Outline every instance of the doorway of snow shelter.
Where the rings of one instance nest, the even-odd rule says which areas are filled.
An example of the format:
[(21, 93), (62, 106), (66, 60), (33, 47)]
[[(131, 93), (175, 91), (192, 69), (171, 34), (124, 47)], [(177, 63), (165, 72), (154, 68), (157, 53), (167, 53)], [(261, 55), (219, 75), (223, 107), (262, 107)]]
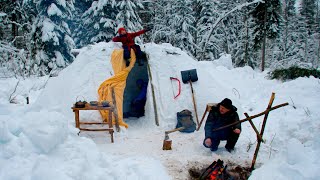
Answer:
[(147, 95), (147, 89), (149, 81), (148, 75), (147, 62), (144, 61), (143, 63), (144, 64), (139, 66), (137, 62), (130, 72), (127, 78), (126, 82), (126, 86), (124, 91), (123, 104), (123, 118), (136, 117), (138, 118), (144, 116), (145, 111), (144, 113), (146, 99)]

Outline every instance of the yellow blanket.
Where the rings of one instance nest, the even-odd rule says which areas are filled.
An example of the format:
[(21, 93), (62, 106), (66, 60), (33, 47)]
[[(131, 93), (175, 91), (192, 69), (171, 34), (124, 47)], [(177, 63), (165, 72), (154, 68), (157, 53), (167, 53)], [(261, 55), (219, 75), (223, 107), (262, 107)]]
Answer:
[[(123, 120), (123, 98), (124, 90), (126, 86), (126, 80), (129, 73), (135, 64), (136, 58), (134, 51), (131, 48), (131, 56), (130, 65), (126, 68), (125, 62), (123, 58), (123, 49), (119, 49), (121, 50), (114, 50), (111, 56), (111, 61), (114, 73), (114, 76), (104, 81), (100, 86), (98, 90), (99, 100), (100, 101), (106, 100), (110, 102), (112, 102), (112, 88), (114, 88), (116, 102), (117, 108), (119, 125), (128, 128), (128, 124), (126, 124)], [(108, 120), (108, 111), (101, 110), (100, 113), (102, 116), (103, 120)], [(114, 115), (112, 119), (113, 124), (115, 124), (115, 120)]]

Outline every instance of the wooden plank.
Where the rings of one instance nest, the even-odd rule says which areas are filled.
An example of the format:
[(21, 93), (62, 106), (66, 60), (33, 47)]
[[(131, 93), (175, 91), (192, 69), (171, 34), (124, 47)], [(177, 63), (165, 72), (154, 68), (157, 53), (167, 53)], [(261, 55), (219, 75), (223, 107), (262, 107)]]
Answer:
[(84, 108), (78, 108), (74, 106), (70, 108), (74, 110), (112, 110), (112, 107), (111, 106), (105, 107), (104, 107), (101, 105), (96, 106), (92, 106), (88, 103), (87, 103)]
[(78, 128), (82, 131), (109, 131), (113, 132), (115, 130), (111, 129), (107, 128), (108, 129), (98, 129), (84, 128)]
[(98, 125), (109, 124), (108, 122), (80, 122), (80, 124), (90, 125), (94, 125), (94, 124)]

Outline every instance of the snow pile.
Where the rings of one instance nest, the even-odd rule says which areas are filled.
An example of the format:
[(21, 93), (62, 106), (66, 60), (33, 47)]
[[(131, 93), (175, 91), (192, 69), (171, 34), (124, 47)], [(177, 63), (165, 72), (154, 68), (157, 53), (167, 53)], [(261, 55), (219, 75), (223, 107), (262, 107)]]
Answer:
[[(173, 47), (169, 44), (147, 44), (142, 47), (149, 55), (149, 63), (151, 68), (160, 124), (159, 128), (154, 121), (153, 103), (151, 89), (149, 84), (145, 117), (137, 119), (125, 119), (129, 125), (128, 129), (122, 129), (120, 133), (115, 133), (115, 144), (110, 143), (109, 135), (98, 133), (84, 133), (77, 136), (77, 131), (74, 127), (74, 115), (70, 108), (77, 99), (90, 101), (97, 100), (97, 89), (102, 82), (113, 75), (110, 60), (111, 52), (120, 45), (113, 43), (101, 43), (81, 49), (74, 63), (59, 73), (58, 77), (51, 78), (35, 103), (30, 107), (20, 106), (15, 113), (17, 107), (6, 104), (0, 104), (0, 164), (7, 164), (0, 169), (0, 179), (45, 179), (99, 179), (107, 177), (111, 179), (170, 179), (167, 173), (174, 179), (188, 179), (187, 169), (191, 166), (206, 166), (218, 158), (245, 166), (250, 166), (256, 143), (256, 135), (248, 122), (242, 123), (242, 131), (234, 153), (229, 153), (224, 150), (224, 142), (222, 142), (217, 152), (212, 153), (201, 145), (204, 137), (203, 124), (201, 130), (194, 133), (184, 134), (179, 132), (170, 134), (170, 138), (173, 139), (173, 151), (162, 151), (162, 143), (165, 130), (173, 129), (176, 124), (176, 113), (184, 109), (190, 109), (194, 115), (190, 84), (182, 84), (182, 90), (179, 98), (173, 98), (177, 91), (177, 84), (170, 81), (170, 77), (176, 77), (181, 80), (180, 71), (192, 69), (197, 69), (199, 81), (193, 83), (199, 119), (201, 118), (207, 103), (216, 103), (227, 97), (231, 99), (237, 108), (240, 119), (244, 118), (243, 112), (254, 115), (266, 110), (272, 92), (277, 93), (273, 106), (286, 102), (291, 105), (270, 112), (264, 135), (265, 143), (261, 145), (255, 169), (250, 179), (318, 179), (319, 165), (320, 143), (319, 138), (320, 96), (319, 92), (320, 86), (319, 79), (313, 78), (299, 78), (293, 81), (283, 82), (266, 79), (267, 74), (258, 72), (249, 67), (233, 68), (230, 55), (223, 55), (219, 60), (212, 62), (197, 62), (180, 49)], [(100, 119), (99, 113), (94, 111), (80, 113), (82, 120), (95, 120)], [(7, 97), (15, 83), (9, 81), (0, 81), (5, 87), (0, 93)], [(263, 116), (252, 120), (256, 126), (260, 130)], [(34, 99), (38, 95), (34, 93)]]
[[(68, 119), (60, 113), (43, 110), (39, 112), (35, 111), (27, 112), (23, 117), (21, 113), (14, 117), (13, 114), (0, 116), (0, 162), (1, 166), (0, 171), (0, 179), (33, 179), (37, 180), (48, 179), (62, 179), (66, 180), (77, 179), (102, 179), (107, 177), (109, 179), (160, 179), (169, 179), (163, 166), (156, 160), (150, 157), (134, 157), (126, 158), (110, 155), (107, 156), (99, 151), (95, 143), (89, 139), (77, 136), (77, 130), (72, 126), (68, 125)], [(157, 177), (155, 177), (155, 169)]]

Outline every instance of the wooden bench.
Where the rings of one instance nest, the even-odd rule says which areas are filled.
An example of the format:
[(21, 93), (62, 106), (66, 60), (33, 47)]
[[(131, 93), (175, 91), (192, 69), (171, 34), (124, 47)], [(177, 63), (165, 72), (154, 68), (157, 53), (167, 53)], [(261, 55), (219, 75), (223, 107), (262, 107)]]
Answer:
[[(98, 106), (93, 106), (88, 103), (86, 103), (84, 108), (76, 108), (74, 104), (72, 108), (71, 108), (75, 114), (75, 126), (80, 130), (79, 133), (82, 131), (107, 131), (110, 133), (111, 137), (111, 141), (113, 144), (114, 140), (113, 135), (114, 132), (112, 122), (112, 118), (113, 108), (111, 107), (104, 107), (99, 104)], [(105, 119), (101, 122), (81, 122), (80, 119), (80, 115), (79, 111), (81, 111), (82, 110), (105, 110), (109, 111), (109, 114), (108, 119)], [(81, 124), (86, 125), (109, 125), (109, 128), (99, 129), (85, 128), (81, 128), (80, 126)]]

